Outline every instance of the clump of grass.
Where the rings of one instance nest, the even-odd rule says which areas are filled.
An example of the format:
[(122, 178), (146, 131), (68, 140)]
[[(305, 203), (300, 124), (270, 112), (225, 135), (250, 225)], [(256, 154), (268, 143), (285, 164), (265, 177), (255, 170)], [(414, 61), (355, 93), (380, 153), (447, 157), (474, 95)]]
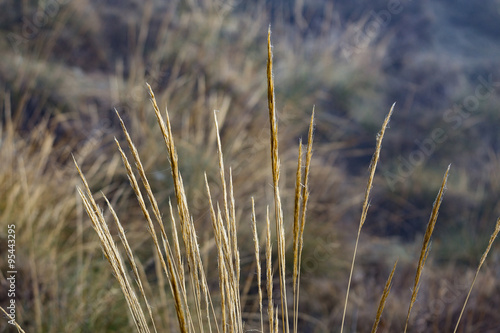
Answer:
[[(220, 182), (222, 189), (222, 201), (214, 204), (207, 175), (205, 181), (218, 265), (220, 302), (216, 304), (213, 298), (215, 294), (209, 287), (201, 254), (197, 234), (190, 211), (181, 174), (168, 111), (161, 115), (152, 87), (148, 86), (153, 108), (166, 146), (174, 185), (178, 221), (170, 204), (170, 219), (172, 235), (168, 235), (162, 216), (137, 150), (124, 123), (118, 115), (142, 183), (142, 190), (120, 142), (116, 141), (131, 184), (147, 222), (147, 226), (163, 271), (168, 280), (173, 299), (178, 325), (181, 332), (203, 331), (244, 332), (243, 310), (241, 304), (240, 270), (241, 264), (238, 244), (235, 202), (233, 191), (232, 170), (226, 175), (217, 115), (214, 111), (214, 124), (218, 156)], [(312, 154), (314, 108), (311, 117), (304, 164), (303, 160), (302, 142), (300, 142), (295, 180), (294, 205), (292, 233), (293, 265), (292, 277), (293, 297), (293, 318), (290, 319), (287, 294), (285, 225), (280, 190), (280, 164), (278, 148), (278, 127), (274, 91), (271, 33), (268, 29), (268, 48), (267, 79), (270, 134), (271, 169), (274, 193), (274, 218), (277, 248), (277, 264), (280, 298), (276, 308), (273, 293), (274, 270), (273, 259), (273, 238), (268, 206), (266, 216), (265, 243), (267, 310), (267, 319), (264, 315), (264, 301), (258, 228), (253, 197), (251, 221), (256, 263), (260, 329), (264, 331), (264, 321), (268, 322), (269, 332), (290, 332), (290, 321), (293, 325), (293, 331), (298, 333), (301, 258), (309, 192), (308, 183)], [(106, 201), (116, 224), (142, 299), (138, 297), (101, 211), (97, 205), (85, 177), (77, 165), (84, 187), (79, 192), (101, 242), (105, 253), (125, 296), (133, 320), (139, 332), (158, 331), (145, 289), (140, 270), (118, 217), (109, 201)], [(351, 266), (340, 330), (343, 332), (352, 277), (361, 230), (366, 220), (369, 207), (370, 195), (384, 135), (394, 109), (393, 105), (383, 123), (371, 163)], [(430, 251), (430, 242), (443, 196), (449, 171), (448, 167), (434, 205), (423, 241), (405, 326), (405, 332), (409, 324), (410, 314), (419, 289), (423, 268)], [(396, 261), (387, 281), (380, 300), (372, 330), (376, 332), (389, 294), (396, 267)], [(500, 228), (500, 219), (476, 273), (476, 277)], [(145, 189), (149, 203), (148, 207), (142, 193)], [(148, 211), (153, 210), (154, 219)], [(183, 247), (181, 251), (180, 237)]]
[[(118, 141), (116, 141), (132, 187), (142, 210), (164, 272), (168, 278), (175, 305), (179, 327), (182, 332), (190, 332), (194, 330), (204, 331), (206, 327), (212, 332), (212, 325), (219, 331), (234, 330), (243, 333), (243, 323), (240, 296), (240, 264), (231, 168), (227, 180), (216, 114), (214, 112), (214, 125), (216, 130), (220, 177), (222, 188), (222, 203), (214, 205), (207, 176), (205, 178), (218, 263), (220, 302), (217, 315), (208, 285), (199, 247), (198, 238), (190, 212), (180, 171), (168, 110), (162, 117), (152, 88), (148, 85), (152, 103), (167, 148), (175, 192), (180, 229), (185, 253), (181, 254), (174, 214), (171, 209), (171, 220), (174, 243), (172, 247), (156, 200), (148, 180), (138, 152), (123, 121), (120, 121), (144, 189), (149, 200), (150, 208), (146, 205), (142, 191), (126, 155)], [(271, 156), (274, 191), (275, 221), (277, 240), (281, 303), (281, 311), (275, 310), (273, 300), (273, 271), (271, 222), (268, 214), (266, 220), (266, 261), (269, 329), (278, 332), (278, 314), (281, 313), (281, 323), (283, 331), (289, 332), (289, 317), (286, 293), (285, 258), (285, 231), (279, 186), (280, 165), (278, 153), (278, 138), (272, 69), (272, 54), (269, 28), (268, 37), (268, 97), (271, 133)], [(149, 325), (157, 332), (155, 323), (141, 279), (139, 270), (118, 217), (107, 199), (108, 205), (119, 231), (120, 238), (124, 246), (147, 311), (145, 312), (131, 284), (123, 262), (102, 213), (96, 203), (86, 179), (75, 160), (84, 188), (79, 193), (103, 246), (103, 250), (119, 282), (137, 329), (141, 332), (149, 332)], [(302, 162), (302, 146), (299, 147), (295, 204), (294, 243), (294, 331), (297, 332), (301, 257), (308, 193), (308, 177), (311, 164), (314, 112), (309, 127), (304, 177), (301, 176)], [(264, 321), (262, 313), (263, 301), (260, 279), (260, 259), (255, 212), (252, 218), (256, 257), (259, 274), (259, 300), (261, 329)], [(187, 261), (192, 298), (188, 296), (184, 260)], [(149, 209), (153, 210), (155, 222), (151, 216)], [(157, 228), (161, 231), (158, 237)]]

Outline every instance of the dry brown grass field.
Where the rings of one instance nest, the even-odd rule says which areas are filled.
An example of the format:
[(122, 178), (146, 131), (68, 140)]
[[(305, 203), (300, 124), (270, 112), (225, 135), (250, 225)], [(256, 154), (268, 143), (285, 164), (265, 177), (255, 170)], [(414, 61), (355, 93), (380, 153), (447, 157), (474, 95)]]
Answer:
[[(7, 1), (0, 2), (0, 121), (0, 305), (6, 313), (0, 322), (0, 332), (261, 332), (495, 332), (499, 331), (500, 253), (494, 240), (500, 229), (500, 147), (498, 107), (500, 103), (496, 32), (498, 9), (493, 0), (476, 5), (444, 1), (428, 4), (401, 1), (399, 8), (381, 0), (362, 4), (260, 0), (253, 3), (235, 0), (173, 1), (123, 1), (120, 6), (110, 1)], [(467, 19), (454, 5), (472, 13)]]

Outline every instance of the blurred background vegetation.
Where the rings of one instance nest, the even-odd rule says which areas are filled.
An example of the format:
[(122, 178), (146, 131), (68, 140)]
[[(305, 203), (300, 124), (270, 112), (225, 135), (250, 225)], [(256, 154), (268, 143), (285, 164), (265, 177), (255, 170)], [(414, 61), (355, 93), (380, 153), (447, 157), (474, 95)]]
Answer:
[[(347, 326), (349, 332), (366, 331), (371, 327), (382, 288), (396, 258), (400, 261), (380, 331), (400, 331), (405, 317), (421, 239), (446, 166), (452, 164), (450, 180), (438, 220), (432, 250), (413, 316), (412, 331), (447, 331), (455, 323), (465, 292), (500, 211), (500, 121), (498, 107), (500, 100), (500, 4), (497, 0), (471, 1), (372, 1), (228, 0), (124, 1), (66, 0), (1, 0), (0, 5), (0, 106), (1, 114), (0, 159), (0, 267), (6, 272), (7, 224), (16, 224), (18, 284), (18, 320), (26, 331), (67, 332), (124, 331), (132, 327), (121, 291), (114, 279), (76, 193), (77, 177), (71, 154), (79, 161), (96, 194), (101, 190), (112, 199), (153, 285), (157, 281), (146, 229), (112, 139), (122, 139), (114, 108), (123, 116), (139, 148), (165, 214), (172, 191), (167, 158), (144, 85), (151, 84), (162, 108), (168, 105), (191, 210), (207, 247), (203, 249), (208, 261), (213, 250), (203, 174), (205, 170), (210, 180), (218, 176), (212, 111), (217, 109), (226, 164), (232, 166), (241, 232), (242, 280), (253, 275), (250, 225), (250, 196), (255, 196), (261, 223), (272, 198), (265, 76), (267, 26), (271, 24), (273, 32), (277, 107), (279, 112), (285, 215), (291, 213), (296, 148), (300, 137), (306, 137), (309, 116), (314, 104), (317, 114), (309, 216), (305, 237), (301, 325), (303, 332), (323, 332), (339, 326), (348, 273), (375, 136), (393, 101), (397, 103), (384, 143), (355, 273)], [(497, 246), (491, 253), (463, 320), (463, 332), (498, 332), (500, 325), (497, 310), (500, 304), (500, 254)], [(153, 297), (155, 313), (162, 314), (163, 328), (174, 330), (171, 305)], [(255, 290), (249, 287), (246, 293), (247, 329), (254, 326)], [(2, 275), (0, 302), (5, 307), (7, 283)], [(10, 329), (3, 319), (0, 332)]]

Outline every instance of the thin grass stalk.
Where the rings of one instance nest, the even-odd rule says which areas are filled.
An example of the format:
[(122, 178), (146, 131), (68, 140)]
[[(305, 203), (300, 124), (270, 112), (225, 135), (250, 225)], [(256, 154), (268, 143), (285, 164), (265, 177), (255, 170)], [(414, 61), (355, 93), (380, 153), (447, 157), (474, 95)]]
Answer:
[(85, 177), (81, 171), (76, 161), (73, 156), (75, 165), (83, 183), (87, 194), (86, 194), (79, 188), (77, 188), (85, 208), (97, 233), (102, 245), (103, 251), (115, 274), (126, 300), (134, 322), (139, 332), (149, 332), (146, 319), (133, 289), (128, 280), (127, 274), (125, 269), (119, 252), (108, 228), (103, 215), (94, 198)]
[(220, 178), (223, 191), (223, 200), (227, 234), (228, 240), (230, 244), (227, 248), (225, 255), (227, 259), (227, 265), (231, 286), (233, 299), (230, 305), (234, 307), (238, 329), (241, 333), (243, 331), (241, 315), (241, 303), (239, 290), (240, 290), (239, 280), (240, 276), (240, 262), (237, 239), (237, 230), (235, 218), (234, 203), (234, 197), (232, 181), (232, 172), (230, 168), (229, 185), (229, 202), (228, 199), (227, 186), (226, 186), (224, 162), (220, 137), (219, 126), (216, 115), (216, 111), (214, 111), (214, 123), (216, 131), (216, 135), (219, 163)]
[(344, 324), (345, 320), (349, 294), (351, 285), (353, 272), (359, 241), (359, 239), (362, 227), (365, 222), (369, 206), (369, 196), (371, 191), (375, 173), (380, 154), (382, 142), (384, 135), (395, 106), (395, 102), (391, 108), (383, 123), (381, 130), (377, 136), (377, 140), (375, 152), (372, 158), (370, 166), (370, 174), (366, 189), (358, 231), (357, 235), (349, 277), (343, 313), (342, 320), (341, 329), (341, 333), (343, 332)]
[(86, 189), (87, 195), (79, 188), (77, 188), (85, 208), (91, 220), (101, 242), (104, 253), (113, 270), (121, 288), (132, 316), (132, 319), (136, 327), (139, 332), (150, 332), (147, 323), (146, 319), (139, 302), (130, 283), (120, 254), (113, 240), (101, 211), (94, 199), (87, 182), (75, 160), (75, 164)]
[(189, 228), (190, 216), (186, 201), (182, 179), (178, 167), (178, 159), (172, 134), (169, 119), (168, 110), (166, 110), (166, 124), (162, 117), (157, 104), (155, 96), (150, 85), (147, 83), (151, 100), (164, 141), (166, 145), (171, 168), (171, 172), (174, 184), (174, 188), (181, 225), (181, 233), (183, 236), (186, 247), (188, 262), (191, 267), (191, 271), (195, 270), (196, 261), (192, 252), (191, 242), (190, 240), (191, 234)]
[[(175, 222), (173, 215), (172, 207), (170, 205), (170, 211), (176, 250), (175, 254), (172, 254), (172, 251), (167, 243), (168, 239), (162, 235), (162, 239), (165, 251), (169, 254), (166, 257), (170, 275), (167, 275), (170, 287), (177, 291), (173, 292), (175, 303), (184, 304), (188, 310), (185, 312), (190, 329), (194, 329), (194, 325), (191, 313), (189, 310), (189, 303), (185, 280), (184, 267), (181, 256), (180, 257), (179, 246)], [(207, 313), (208, 320), (210, 320), (208, 311)], [(180, 303), (182, 299), (184, 303)], [(162, 254), (158, 254), (159, 257)]]
[(232, 312), (231, 304), (233, 301), (235, 292), (233, 283), (229, 279), (229, 266), (231, 259), (229, 256), (229, 243), (226, 229), (223, 222), (223, 219), (218, 202), (217, 205), (217, 215), (215, 212), (207, 176), (205, 172), (205, 183), (209, 201), (209, 207), (214, 233), (215, 246), (217, 250), (217, 254), (219, 278), (219, 287), (221, 295), (221, 310), (223, 331), (226, 332), (228, 327), (232, 327), (229, 322), (234, 319)]
[(237, 327), (239, 332), (243, 333), (243, 327), (242, 310), (240, 294), (240, 257), (237, 240), (237, 231), (235, 211), (235, 206), (232, 174), (232, 170), (230, 167), (229, 172), (230, 198), (230, 210), (232, 234), (232, 243), (234, 258), (234, 267), (236, 268), (236, 272), (234, 272), (234, 287), (235, 297), (233, 303), (232, 303), (235, 307), (236, 321)]
[(214, 231), (215, 247), (217, 250), (218, 265), (219, 279), (219, 288), (221, 295), (221, 314), (222, 318), (223, 332), (227, 331), (225, 325), (226, 320), (225, 303), (225, 293), (222, 268), (223, 263), (220, 262), (220, 258), (223, 256), (222, 252), (222, 246), (220, 243), (220, 235), (219, 226), (217, 222), (217, 217), (214, 209), (210, 190), (206, 172), (204, 175), (205, 179), (205, 183), (208, 196), (209, 204), (209, 208), (211, 216), (212, 226)]
[(226, 228), (225, 228), (221, 210), (219, 205), (217, 205), (218, 213), (217, 218), (217, 222), (219, 226), (220, 235), (219, 233), (220, 255), (219, 260), (222, 264), (221, 266), (223, 270), (224, 280), (224, 285), (226, 297), (226, 301), (228, 313), (229, 314), (228, 327), (233, 328), (232, 322), (233, 318), (233, 307), (234, 293), (231, 273), (232, 269), (231, 265), (230, 248), (229, 241)]
[(136, 168), (138, 171), (143, 184), (147, 194), (157, 221), (160, 228), (163, 234), (166, 235), (162, 218), (157, 202), (152, 191), (140, 158), (139, 153), (132, 140), (126, 127), (124, 122), (120, 116), (116, 108), (115, 111), (119, 119), (121, 126), (126, 138), (129, 148), (132, 153), (134, 160), (136, 164)]
[(308, 182), (309, 178), (310, 168), (312, 157), (313, 134), (314, 124), (314, 119), (315, 111), (313, 106), (309, 128), (308, 139), (306, 154), (306, 160), (304, 173), (304, 177), (302, 189), (302, 201), (301, 216), (299, 225), (298, 244), (298, 263), (297, 278), (296, 307), (294, 311), (296, 312), (296, 316), (295, 329), (298, 329), (298, 313), (300, 293), (300, 284), (301, 270), (300, 270), (302, 258), (303, 244), (303, 237), (305, 226), (307, 206), (309, 195), (309, 184)]
[[(132, 189), (133, 189), (147, 223), (147, 228), (155, 246), (156, 251), (159, 256), (163, 270), (169, 280), (170, 285), (175, 301), (176, 313), (180, 328), (182, 332), (188, 332), (188, 325), (192, 325), (192, 318), (188, 308), (185, 294), (179, 285), (178, 275), (171, 258), (172, 258), (168, 246), (166, 249), (166, 257), (163, 255), (151, 217), (147, 208), (138, 183), (131, 166), (119, 142), (115, 139), (117, 145), (122, 158), (123, 163), (126, 169)], [(164, 242), (167, 242), (166, 235), (162, 235)], [(136, 160), (139, 159), (138, 155), (135, 155)], [(132, 153), (134, 154), (134, 149), (132, 149)], [(140, 166), (136, 161), (136, 165)]]
[[(171, 220), (172, 230), (174, 245), (174, 253), (173, 257), (176, 262), (173, 267), (178, 267), (177, 271), (180, 288), (182, 292), (181, 294), (184, 298), (185, 304), (188, 304), (186, 287), (185, 282), (184, 265), (181, 257), (181, 253), (177, 228), (173, 211), (172, 205), (169, 199), (169, 207)], [(206, 314), (207, 320), (209, 327), (209, 331), (212, 332), (212, 327), (211, 323), (210, 310), (213, 315), (216, 325), (217, 332), (219, 332), (219, 329), (217, 325), (215, 311), (211, 297), (210, 293), (208, 293), (208, 287), (203, 279), (203, 289), (208, 297), (208, 301), (206, 304)], [(190, 316), (190, 313), (187, 314)]]
[[(224, 213), (225, 219), (228, 225), (228, 230), (231, 235), (231, 230), (229, 208), (227, 196), (227, 187), (225, 178), (225, 174), (223, 158), (222, 150), (221, 145), (219, 127), (216, 115), (216, 111), (214, 111), (214, 123), (216, 131), (216, 136), (218, 153), (219, 165), (220, 179), (222, 187)], [(233, 255), (230, 251), (228, 256), (233, 257)]]
[[(206, 277), (199, 250), (198, 240), (188, 206), (183, 183), (178, 164), (178, 158), (171, 129), (171, 125), (168, 110), (165, 113), (165, 121), (164, 121), (157, 104), (155, 96), (150, 85), (147, 84), (153, 107), (168, 153), (176, 198), (178, 211), (180, 218), (181, 232), (185, 246), (187, 260), (192, 281), (194, 282), (194, 293), (196, 308), (199, 309), (201, 301), (199, 297), (203, 292), (206, 308), (213, 307), (207, 286)], [(211, 325), (209, 320), (209, 330), (212, 330)]]
[(9, 320), (13, 322), (15, 327), (17, 328), (18, 332), (25, 333), (25, 332), (22, 328), (16, 321), (4, 308), (0, 306), (0, 310), (2, 310)]
[[(221, 293), (221, 302), (222, 320), (223, 332), (226, 333), (229, 326), (229, 323), (227, 315), (227, 309), (228, 305), (226, 304), (231, 300), (228, 296), (227, 279), (227, 271), (226, 264), (224, 259), (223, 246), (220, 244), (221, 240), (221, 233), (216, 236), (218, 239), (219, 245), (215, 245), (218, 251), (218, 257), (219, 279), (219, 286)], [(221, 218), (220, 210), (218, 207), (218, 214), (215, 223), (219, 224), (218, 222)]]
[(152, 310), (147, 298), (139, 271), (131, 248), (126, 237), (125, 232), (121, 223), (120, 222), (118, 217), (107, 197), (103, 193), (103, 196), (113, 217), (113, 218), (118, 229), (120, 239), (125, 249), (126, 253), (129, 263), (132, 268), (136, 282), (142, 295), (147, 308), (150, 319), (153, 326), (154, 331), (157, 332), (156, 324), (153, 317)]
[(275, 209), (276, 231), (278, 254), (279, 277), (280, 283), (281, 305), (281, 310), (283, 325), (283, 332), (289, 333), (289, 328), (286, 286), (285, 265), (285, 240), (283, 220), (283, 215), (279, 188), (280, 164), (278, 150), (278, 136), (277, 117), (275, 107), (274, 84), (272, 69), (272, 59), (271, 30), (269, 26), (268, 33), (268, 51), (267, 72), (268, 94), (268, 100), (271, 136), (270, 140), (271, 146), (271, 152), (272, 168), (274, 192)]
[(391, 272), (389, 277), (385, 285), (382, 296), (381, 297), (377, 311), (376, 318), (372, 328), (371, 333), (376, 333), (385, 305), (387, 299), (391, 289), (391, 286), (392, 280), (397, 264), (397, 259), (396, 261)]
[[(205, 288), (206, 285), (204, 275), (203, 264), (202, 266), (201, 256), (199, 252), (199, 246), (193, 221), (192, 217), (190, 217), (188, 227), (188, 237), (189, 245), (193, 254), (194, 264), (193, 270), (191, 272), (190, 278), (192, 282), (194, 299), (195, 300), (194, 304), (196, 311), (198, 319), (199, 328), (200, 332), (204, 332), (204, 327), (202, 317), (202, 293), (206, 303), (208, 303), (208, 292)], [(207, 309), (208, 308), (208, 304), (206, 304)]]
[(294, 214), (293, 237), (293, 259), (294, 257), (293, 266), (293, 294), (294, 298), (293, 303), (294, 307), (293, 310), (294, 332), (297, 333), (298, 319), (298, 279), (300, 267), (299, 266), (299, 242), (300, 220), (301, 198), (302, 174), (301, 172), (302, 168), (302, 140), (299, 140), (299, 147), (297, 168), (296, 175), (295, 193), (294, 200)]
[(177, 270), (179, 278), (180, 287), (184, 296), (186, 293), (185, 278), (184, 269), (184, 265), (182, 260), (177, 228), (171, 202), (169, 198), (169, 207), (171, 223), (172, 228), (172, 232), (174, 247), (173, 257), (176, 262), (173, 267), (177, 267)]
[(267, 207), (266, 212), (266, 273), (267, 285), (268, 307), (268, 311), (269, 331), (272, 332), (274, 331), (274, 315), (273, 292), (273, 270), (272, 266), (273, 266), (272, 258), (271, 225), (269, 215), (269, 207)]
[(279, 311), (277, 307), (276, 307), (275, 311), (275, 315), (274, 324), (275, 322), (274, 331), (275, 333), (279, 333)]
[(238, 247), (237, 236), (237, 230), (236, 219), (235, 206), (234, 193), (232, 172), (232, 168), (230, 166), (229, 171), (229, 184), (230, 192), (229, 190), (230, 215), (231, 219), (230, 222), (232, 232), (231, 233), (232, 249), (234, 256), (234, 267), (236, 268), (235, 277), (235, 289), (237, 292), (237, 302), (234, 304), (237, 306), (240, 326), (240, 331), (244, 330), (243, 329), (242, 324), (243, 323), (241, 315), (241, 302), (239, 290), (240, 290), (240, 272), (241, 268), (240, 259), (240, 255)]
[(406, 332), (409, 324), (409, 320), (412, 308), (416, 300), (420, 285), (420, 279), (423, 272), (423, 269), (430, 251), (430, 241), (437, 219), (439, 210), (443, 197), (444, 192), (445, 192), (448, 175), (451, 165), (449, 165), (447, 169), (443, 178), (442, 184), (439, 191), (434, 203), (431, 215), (425, 232), (416, 273), (411, 299), (407, 315), (404, 332)]
[(224, 219), (220, 208), (218, 204), (218, 219), (219, 229), (221, 232), (221, 241), (222, 245), (220, 251), (221, 256), (219, 260), (223, 263), (222, 268), (223, 268), (225, 295), (226, 293), (226, 300), (228, 315), (228, 320), (227, 325), (229, 328), (230, 332), (234, 332), (234, 329), (237, 328), (236, 321), (236, 309), (234, 304), (235, 294), (237, 292), (234, 288), (232, 273), (231, 261), (230, 252), (230, 242), (227, 233), (227, 231), (224, 226)]
[(251, 200), (252, 204), (252, 210), (251, 223), (253, 235), (256, 262), (257, 276), (257, 284), (258, 288), (259, 306), (260, 318), (261, 328), (261, 332), (264, 332), (263, 315), (263, 300), (261, 282), (262, 277), (261, 276), (260, 248), (259, 238), (258, 237), (256, 221), (255, 206), (254, 198), (252, 196)]
[(477, 278), (480, 270), (482, 266), (485, 261), (488, 254), (497, 236), (500, 231), (500, 218), (498, 218), (496, 224), (495, 229), (490, 237), (490, 239), (487, 247), (481, 258), (480, 262), (476, 271), (474, 278), (472, 282), (466, 298), (465, 300), (455, 327), (454, 329), (454, 333), (456, 333), (462, 317), (469, 299), (473, 288)]

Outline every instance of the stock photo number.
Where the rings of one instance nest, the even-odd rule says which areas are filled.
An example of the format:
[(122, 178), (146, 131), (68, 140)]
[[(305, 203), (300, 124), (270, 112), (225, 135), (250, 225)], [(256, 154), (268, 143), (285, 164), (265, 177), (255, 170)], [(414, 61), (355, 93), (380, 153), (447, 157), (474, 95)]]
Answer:
[(14, 321), (16, 317), (16, 308), (15, 304), (16, 300), (16, 276), (17, 272), (16, 267), (16, 236), (15, 225), (9, 224), (7, 233), (8, 235), (8, 243), (7, 258), (8, 268), (7, 275), (8, 287), (7, 294), (9, 301), (7, 308), (7, 312), (11, 318), (9, 318), (9, 324), (15, 325)]

